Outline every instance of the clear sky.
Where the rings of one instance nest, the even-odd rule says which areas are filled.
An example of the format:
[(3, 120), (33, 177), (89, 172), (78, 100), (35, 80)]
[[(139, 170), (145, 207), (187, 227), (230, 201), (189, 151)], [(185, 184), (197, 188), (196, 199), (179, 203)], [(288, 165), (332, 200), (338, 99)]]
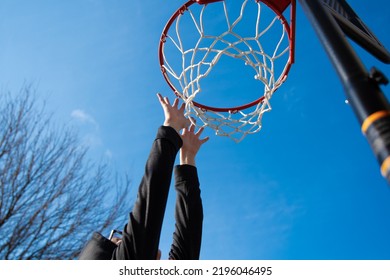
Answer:
[[(238, 144), (227, 138), (213, 136), (211, 131), (205, 132), (213, 137), (202, 149), (197, 158), (204, 206), (204, 227), (201, 259), (390, 259), (390, 188), (380, 174), (378, 164), (361, 130), (351, 107), (345, 103), (344, 91), (338, 78), (304, 13), (298, 3), (296, 39), (296, 61), (285, 84), (277, 91), (272, 99), (273, 110), (264, 116), (262, 132), (248, 136)], [(42, 98), (47, 99), (48, 108), (60, 123), (70, 123), (79, 129), (82, 137), (90, 147), (92, 157), (107, 157), (120, 172), (128, 172), (133, 182), (134, 196), (156, 131), (163, 120), (163, 114), (156, 97), (156, 92), (174, 98), (161, 74), (157, 54), (160, 35), (167, 20), (184, 0), (136, 0), (83, 0), (55, 1), (1, 0), (0, 5), (0, 89), (18, 91), (25, 82), (34, 84)], [(390, 48), (388, 28), (390, 24), (390, 9), (387, 0), (378, 0), (367, 6), (367, 1), (349, 0), (350, 4), (386, 47)], [(173, 232), (174, 194), (172, 190), (169, 200), (161, 240), (162, 258), (167, 258)], [(376, 66), (390, 78), (390, 68), (356, 47), (367, 67)], [(224, 80), (215, 80), (216, 86), (225, 85)], [(389, 95), (389, 87), (382, 87), (385, 94)]]

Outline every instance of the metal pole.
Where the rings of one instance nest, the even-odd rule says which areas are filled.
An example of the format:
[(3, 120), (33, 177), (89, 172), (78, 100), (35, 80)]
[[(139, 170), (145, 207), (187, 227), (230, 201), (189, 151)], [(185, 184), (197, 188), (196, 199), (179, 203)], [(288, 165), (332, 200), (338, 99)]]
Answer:
[(380, 165), (382, 174), (390, 185), (390, 106), (388, 101), (379, 87), (379, 83), (386, 81), (386, 78), (380, 72), (375, 71), (370, 75), (353, 49), (341, 28), (336, 21), (325, 9), (319, 0), (299, 0), (304, 11), (314, 28), (319, 38), (339, 76), (344, 87), (348, 101), (355, 113), (365, 135)]

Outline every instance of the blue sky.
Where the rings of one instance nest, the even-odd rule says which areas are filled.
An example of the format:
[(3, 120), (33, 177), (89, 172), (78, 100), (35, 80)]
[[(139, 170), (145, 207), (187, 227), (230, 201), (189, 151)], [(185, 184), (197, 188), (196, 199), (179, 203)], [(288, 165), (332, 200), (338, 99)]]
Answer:
[[(212, 137), (199, 153), (197, 161), (201, 184), (205, 218), (201, 259), (390, 259), (390, 188), (380, 174), (378, 165), (370, 148), (349, 105), (345, 104), (345, 97), (341, 83), (301, 8), (297, 5), (296, 60), (286, 82), (272, 97), (273, 110), (263, 117), (263, 128), (260, 133), (248, 136), (238, 144), (227, 138), (213, 136), (211, 131), (205, 132)], [(161, 32), (170, 15), (185, 1), (177, 0), (162, 1), (88, 0), (53, 1), (1, 0), (0, 8), (0, 88), (17, 91), (25, 83), (34, 83), (41, 97), (47, 100), (48, 109), (60, 123), (69, 123), (79, 129), (83, 139), (90, 146), (92, 158), (107, 157), (120, 172), (128, 172), (133, 182), (133, 191), (135, 195), (156, 129), (163, 122), (163, 114), (156, 97), (157, 91), (173, 99), (173, 94), (161, 75), (157, 54), (157, 48)], [(350, 4), (386, 47), (390, 47), (388, 28), (390, 21), (390, 8), (385, 0), (375, 1), (375, 5), (368, 5), (356, 0), (349, 0)], [(174, 195), (171, 191), (160, 245), (165, 259), (170, 246), (173, 229)], [(357, 47), (355, 47), (368, 69), (374, 65), (390, 77), (390, 67), (378, 61)], [(389, 95), (389, 87), (382, 87), (385, 94)], [(218, 80), (215, 85), (225, 84)]]

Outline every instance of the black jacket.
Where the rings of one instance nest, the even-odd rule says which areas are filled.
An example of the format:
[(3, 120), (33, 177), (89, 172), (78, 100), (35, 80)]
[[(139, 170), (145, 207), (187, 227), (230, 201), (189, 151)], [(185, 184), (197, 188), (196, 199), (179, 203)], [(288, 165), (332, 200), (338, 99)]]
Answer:
[[(129, 220), (123, 231), (122, 241), (119, 246), (113, 248), (112, 259), (123, 260), (135, 260), (156, 259), (161, 231), (175, 159), (178, 152), (182, 145), (182, 139), (173, 128), (161, 126), (158, 131), (145, 167), (145, 172), (138, 190), (137, 200), (129, 216)], [(200, 196), (199, 182), (196, 167), (188, 165), (175, 166), (175, 188), (177, 193), (175, 213), (176, 222), (173, 242), (169, 256), (173, 259), (199, 259), (201, 241), (203, 214), (202, 204)], [(79, 259), (94, 259), (93, 254), (86, 257), (84, 249)], [(104, 245), (99, 248), (107, 247), (103, 241)], [(89, 249), (90, 253), (94, 251)]]

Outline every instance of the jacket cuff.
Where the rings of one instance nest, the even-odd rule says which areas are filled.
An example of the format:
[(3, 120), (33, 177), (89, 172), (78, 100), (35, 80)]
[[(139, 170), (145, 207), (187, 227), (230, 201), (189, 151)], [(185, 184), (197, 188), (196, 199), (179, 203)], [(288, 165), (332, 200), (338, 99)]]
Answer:
[(157, 133), (156, 139), (166, 139), (170, 142), (175, 146), (176, 150), (178, 150), (182, 147), (183, 143), (181, 137), (176, 131), (176, 130), (171, 127), (167, 126), (160, 126)]
[(174, 171), (175, 175), (175, 181), (178, 183), (185, 181), (190, 182), (192, 182), (191, 186), (196, 186), (198, 187), (200, 185), (198, 176), (197, 169), (195, 166), (189, 165), (179, 165), (175, 167)]

